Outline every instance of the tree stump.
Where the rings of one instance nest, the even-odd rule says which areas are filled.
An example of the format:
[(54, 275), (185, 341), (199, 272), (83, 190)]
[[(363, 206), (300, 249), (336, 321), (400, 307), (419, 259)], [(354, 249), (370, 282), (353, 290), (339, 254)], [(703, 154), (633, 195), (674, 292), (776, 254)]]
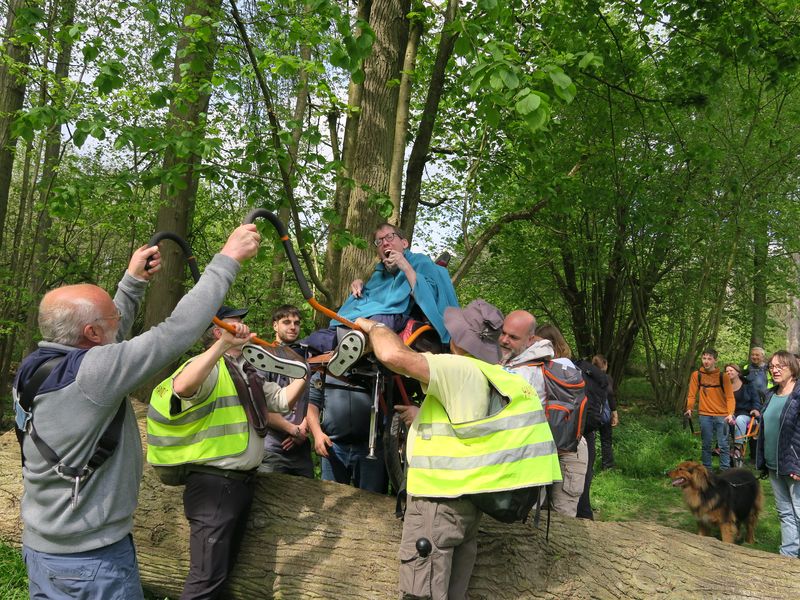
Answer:
[[(548, 542), (545, 538), (546, 513), (542, 513), (542, 521), (537, 529), (529, 524), (504, 525), (484, 515), (479, 538), (479, 553), (470, 588), (470, 597), (495, 600), (587, 598), (598, 599), (704, 598), (749, 598), (782, 600), (800, 596), (800, 565), (799, 561), (652, 524), (637, 522), (594, 522), (552, 516)], [(342, 485), (277, 474), (260, 475), (246, 538), (225, 597), (250, 600), (254, 598), (357, 599), (397, 598), (397, 555), (402, 523), (394, 517), (394, 499)], [(151, 467), (145, 467), (134, 533), (143, 584), (151, 592), (177, 598), (188, 569), (188, 527), (182, 509), (182, 487), (164, 487)], [(0, 438), (0, 540), (19, 546), (22, 527), (18, 516), (22, 490), (18, 446), (12, 430)], [(145, 429), (140, 409), (140, 431)]]

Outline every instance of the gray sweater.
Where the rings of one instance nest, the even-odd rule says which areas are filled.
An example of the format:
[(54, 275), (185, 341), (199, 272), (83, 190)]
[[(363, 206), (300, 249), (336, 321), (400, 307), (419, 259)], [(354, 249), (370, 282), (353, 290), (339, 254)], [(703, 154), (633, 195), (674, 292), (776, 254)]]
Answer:
[(122, 315), (117, 343), (94, 347), (86, 351), (46, 342), (40, 342), (40, 351), (48, 348), (68, 351), (67, 357), (45, 381), (33, 403), (33, 419), (38, 433), (61, 458), (64, 464), (82, 468), (93, 453), (97, 442), (123, 401), (126, 413), (120, 440), (116, 450), (81, 489), (76, 508), (71, 505), (72, 482), (61, 478), (41, 456), (28, 435), (24, 442), (25, 465), (23, 469), (24, 491), (21, 509), (24, 525), (23, 544), (37, 551), (60, 554), (82, 552), (115, 543), (131, 532), (142, 472), (142, 448), (137, 423), (127, 395), (165, 366), (176, 359), (198, 339), (210, 323), (241, 266), (235, 259), (217, 254), (209, 264), (200, 280), (163, 323), (128, 341), (122, 339), (131, 326), (147, 285), (126, 273), (119, 283), (114, 300)]

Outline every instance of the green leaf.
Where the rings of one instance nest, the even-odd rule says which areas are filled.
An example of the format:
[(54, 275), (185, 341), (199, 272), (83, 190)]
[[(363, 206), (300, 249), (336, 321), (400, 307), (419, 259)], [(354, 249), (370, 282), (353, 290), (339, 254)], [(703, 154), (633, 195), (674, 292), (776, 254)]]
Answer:
[(164, 108), (167, 104), (167, 99), (164, 94), (162, 90), (160, 90), (150, 94), (148, 98), (150, 102), (154, 108)]
[(455, 40), (454, 51), (454, 55), (459, 56), (465, 56), (471, 53), (472, 48), (469, 39), (465, 36), (461, 35)]
[(72, 140), (74, 145), (79, 148), (81, 148), (85, 142), (88, 136), (89, 135), (87, 131), (79, 130), (81, 129), (77, 129), (73, 134)]
[(83, 57), (85, 62), (90, 62), (97, 58), (99, 54), (100, 50), (98, 46), (89, 44), (83, 47), (82, 50)]
[(602, 59), (598, 56), (591, 52), (586, 52), (584, 56), (581, 59), (578, 64), (579, 68), (584, 69), (589, 66), (602, 66)]
[(490, 85), (493, 90), (498, 91), (502, 89), (504, 85), (503, 77), (501, 72), (495, 71), (490, 75), (490, 79), (489, 81)]
[(544, 107), (540, 107), (540, 108), (526, 116), (525, 120), (528, 127), (531, 132), (536, 132), (546, 124), (549, 118), (549, 111)]
[(202, 24), (203, 20), (203, 16), (198, 14), (185, 15), (183, 23), (184, 27), (191, 28), (197, 28)]
[(331, 64), (336, 67), (343, 69), (350, 70), (350, 57), (345, 48), (340, 45), (335, 45), (333, 51), (331, 55)]
[(351, 73), (352, 82), (358, 85), (363, 83), (365, 79), (365, 73), (363, 69), (359, 67)]
[(550, 70), (549, 75), (551, 80), (557, 89), (558, 88), (565, 89), (572, 85), (572, 81), (570, 77), (563, 72), (564, 71), (557, 67)]
[(563, 101), (567, 103), (571, 103), (575, 96), (577, 92), (575, 84), (570, 83), (569, 87), (561, 88), (557, 86), (554, 88), (556, 95), (560, 97)]
[(538, 109), (541, 104), (541, 98), (535, 94), (529, 93), (516, 102), (515, 107), (516, 112), (521, 116), (525, 116)]
[(516, 74), (512, 71), (505, 70), (501, 70), (500, 75), (506, 87), (510, 89), (516, 89), (519, 85), (519, 80)]

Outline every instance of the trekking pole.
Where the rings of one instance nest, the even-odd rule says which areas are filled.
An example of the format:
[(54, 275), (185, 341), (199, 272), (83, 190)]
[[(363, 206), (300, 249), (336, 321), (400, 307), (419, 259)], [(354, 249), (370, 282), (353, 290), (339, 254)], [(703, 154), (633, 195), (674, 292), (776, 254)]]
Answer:
[(249, 212), (244, 220), (244, 224), (252, 224), (256, 218), (262, 217), (268, 220), (276, 230), (283, 245), (284, 251), (291, 265), (295, 278), (306, 301), (313, 309), (330, 318), (338, 321), (351, 329), (361, 330), (357, 325), (321, 304), (316, 300), (302, 270), (289, 238), (286, 227), (275, 214), (265, 208), (256, 208)]
[(688, 426), (690, 430), (692, 435), (696, 435), (691, 417), (684, 415), (683, 420), (683, 425), (684, 431)]
[[(160, 241), (166, 240), (170, 240), (176, 243), (181, 249), (185, 259), (189, 267), (194, 283), (198, 282), (200, 278), (200, 274), (199, 269), (191, 248), (187, 241), (176, 233), (168, 231), (162, 231), (154, 234), (151, 238), (148, 243), (151, 246), (157, 245)], [(231, 333), (236, 334), (235, 327), (214, 316), (212, 322), (217, 326)], [(261, 339), (255, 336), (251, 341), (259, 345), (269, 347), (275, 346), (275, 344)]]

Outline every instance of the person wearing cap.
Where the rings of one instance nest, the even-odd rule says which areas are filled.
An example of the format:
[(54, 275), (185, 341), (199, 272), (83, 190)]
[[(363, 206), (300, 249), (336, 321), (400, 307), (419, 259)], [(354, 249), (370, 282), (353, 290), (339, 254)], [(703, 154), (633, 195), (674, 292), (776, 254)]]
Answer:
[[(131, 534), (143, 467), (141, 438), (128, 395), (189, 348), (204, 331), (243, 263), (256, 254), (261, 238), (253, 224), (237, 228), (207, 266), (200, 280), (178, 303), (169, 319), (136, 337), (126, 340), (149, 280), (161, 267), (157, 247), (144, 246), (135, 251), (113, 299), (101, 288), (88, 284), (68, 285), (49, 291), (40, 302), (38, 318), (42, 339), (37, 350), (22, 361), (12, 389), (15, 403), (28, 394), (34, 395), (29, 413), (19, 420), (24, 465), (22, 470), (24, 489), (21, 505), (23, 554), (31, 598), (143, 598), (136, 555)], [(117, 415), (122, 419), (114, 445), (105, 448), (103, 464), (88, 465)], [(32, 438), (33, 430), (62, 460), (54, 467)], [(37, 387), (34, 380), (52, 358), (59, 361)], [(65, 466), (80, 470), (78, 479), (65, 476)]]
[(184, 512), (190, 526), (190, 568), (180, 599), (219, 598), (239, 551), (254, 494), (256, 470), (264, 458), (268, 412), (288, 413), (305, 391), (305, 379), (296, 379), (283, 388), (276, 383), (265, 381), (242, 356), (241, 347), (254, 336), (242, 321), (248, 311), (222, 305), (216, 317), (233, 327), (234, 333), (213, 324), (202, 337), (207, 350), (184, 364), (153, 391), (148, 415), (148, 462), (161, 468), (185, 465)]
[[(402, 231), (391, 223), (382, 223), (375, 229), (372, 241), (379, 260), (370, 279), (365, 283), (360, 278), (351, 282), (351, 294), (337, 312), (340, 316), (352, 321), (363, 316), (383, 323), (396, 332), (402, 331), (413, 312), (420, 312), (436, 331), (444, 344), (448, 343), (450, 337), (443, 320), (443, 313), (447, 307), (458, 307), (458, 301), (448, 271), (435, 263), (426, 255), (409, 250), (409, 243)], [(302, 341), (315, 353), (324, 353), (337, 348), (328, 365), (328, 371), (335, 376), (340, 376), (360, 358), (366, 345), (362, 332), (353, 329), (342, 336), (337, 345), (337, 331), (343, 325), (334, 318), (329, 328), (316, 331)]]
[[(463, 309), (449, 307), (444, 314), (452, 354), (417, 353), (405, 346), (397, 335), (382, 323), (360, 318), (355, 323), (368, 335), (377, 359), (391, 370), (421, 381), (426, 396), (420, 408), (395, 406), (410, 427), (407, 439), (408, 474), (406, 487), (408, 498), (399, 553), (400, 565), (400, 592), (404, 598), (465, 599), (477, 553), (477, 533), (482, 513), (469, 499), (469, 495), (548, 484), (560, 478), (556, 449), (540, 403), (530, 385), (521, 377), (507, 372), (496, 363), (501, 359), (498, 341), (504, 317), (498, 309), (482, 300), (475, 300)], [(503, 417), (490, 418), (505, 410), (518, 426), (511, 432)], [(458, 426), (469, 421), (470, 427)]]

